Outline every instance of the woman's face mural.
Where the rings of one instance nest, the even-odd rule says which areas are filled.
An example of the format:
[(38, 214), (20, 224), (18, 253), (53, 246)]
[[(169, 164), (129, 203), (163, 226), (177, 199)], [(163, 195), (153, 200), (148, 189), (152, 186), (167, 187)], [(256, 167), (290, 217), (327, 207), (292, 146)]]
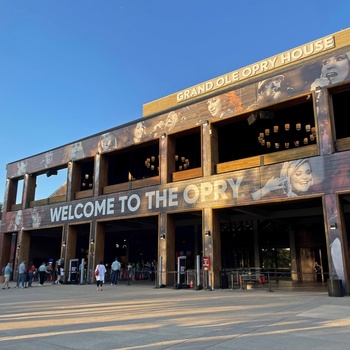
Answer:
[(290, 181), (293, 191), (298, 192), (307, 192), (312, 184), (312, 173), (310, 165), (308, 162), (304, 162), (306, 163), (301, 164), (291, 175)]
[(344, 81), (347, 77), (349, 73), (349, 57), (345, 54), (339, 54), (325, 59), (322, 61), (321, 76), (327, 78), (332, 84)]

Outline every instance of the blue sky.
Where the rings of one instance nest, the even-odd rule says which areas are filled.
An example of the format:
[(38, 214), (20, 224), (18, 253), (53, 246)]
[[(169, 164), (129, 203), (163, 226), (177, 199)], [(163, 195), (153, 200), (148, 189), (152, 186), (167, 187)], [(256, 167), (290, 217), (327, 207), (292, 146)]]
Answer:
[[(0, 168), (0, 202), (3, 202), (6, 177), (6, 164), (43, 152), (131, 121), (141, 117), (144, 104), (306, 43), (350, 27), (350, 4), (348, 0), (331, 1), (295, 0), (291, 2), (274, 1), (194, 0), (55, 0), (0, 0), (0, 135), (1, 145)], [(41, 198), (49, 196), (52, 191), (44, 186)]]

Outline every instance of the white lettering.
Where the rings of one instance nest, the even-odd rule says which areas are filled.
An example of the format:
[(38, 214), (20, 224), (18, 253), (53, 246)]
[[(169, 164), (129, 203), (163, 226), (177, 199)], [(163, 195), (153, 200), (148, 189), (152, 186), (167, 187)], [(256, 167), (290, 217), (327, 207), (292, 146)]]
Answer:
[(243, 177), (239, 177), (236, 182), (236, 183), (232, 180), (234, 179), (229, 179), (227, 180), (231, 187), (233, 191), (232, 190), (233, 194), (233, 198), (238, 198), (238, 190), (241, 183), (243, 179)]
[(176, 206), (178, 205), (178, 201), (177, 200), (178, 196), (177, 192), (178, 188), (173, 188), (169, 189), (169, 206)]
[(70, 204), (69, 208), (68, 219), (70, 220), (74, 219), (74, 215), (72, 213), (72, 207)]
[[(133, 212), (139, 209), (140, 205), (140, 197), (138, 195), (134, 194), (130, 196), (127, 203), (128, 209), (129, 211)], [(136, 203), (133, 207), (132, 202), (133, 201), (137, 202)]]
[(151, 192), (147, 192), (146, 191), (145, 196), (148, 197), (148, 204), (147, 208), (150, 209), (152, 209), (152, 197), (155, 196), (155, 191), (149, 191)]
[(218, 78), (216, 82), (216, 86), (220, 87), (224, 85), (225, 81), (224, 78), (220, 77), (221, 78)]
[(227, 188), (227, 184), (226, 181), (222, 180), (219, 180), (214, 182), (214, 200), (218, 200), (219, 198), (219, 194), (223, 199), (227, 199), (227, 196), (225, 192)]
[(83, 204), (80, 203), (79, 202), (75, 208), (74, 212), (74, 216), (78, 219), (79, 219), (83, 216), (83, 212), (82, 209), (80, 213), (78, 213), (78, 210), (82, 208), (83, 208)]
[(288, 52), (281, 55), (281, 63), (284, 64), (289, 63), (291, 60), (291, 54), (292, 53)]
[(96, 202), (95, 205), (95, 211), (94, 216), (96, 216), (100, 213), (102, 213), (102, 215), (105, 215), (106, 207), (106, 203), (107, 202), (103, 201), (100, 203)]
[(293, 60), (296, 60), (301, 58), (303, 54), (303, 51), (299, 48), (297, 49), (292, 51), (291, 55)]
[(191, 204), (195, 203), (198, 199), (199, 195), (199, 191), (196, 185), (190, 185), (185, 188), (183, 196), (186, 203)]
[(204, 202), (205, 202), (206, 198), (206, 196), (209, 196), (212, 192), (213, 189), (213, 185), (211, 183), (207, 182), (203, 183), (201, 183), (201, 201)]
[(52, 222), (59, 221), (60, 215), (61, 217), (62, 207), (58, 207), (60, 208), (50, 208), (51, 223)]
[(333, 36), (331, 36), (324, 39), (324, 45), (323, 49), (322, 46), (319, 51), (325, 50), (335, 47), (335, 41)]
[(160, 206), (160, 202), (164, 203), (163, 204), (163, 207), (166, 207), (167, 194), (167, 190), (166, 189), (164, 190), (162, 195), (160, 195), (160, 191), (156, 191), (156, 208), (159, 208)]
[(68, 206), (64, 206), (62, 209), (62, 220), (65, 221), (69, 218), (67, 218), (68, 210)]
[(271, 66), (271, 68), (274, 68), (277, 60), (277, 56), (276, 56), (273, 58), (268, 60), (268, 61)]
[(252, 68), (248, 67), (244, 69), (242, 73), (243, 77), (247, 78), (248, 77), (251, 75), (251, 69)]
[(122, 196), (118, 198), (120, 199), (119, 200), (121, 203), (121, 213), (124, 213), (125, 211), (125, 204), (127, 200), (127, 196)]
[(114, 214), (114, 198), (108, 198), (107, 201), (107, 214), (109, 215)]
[(280, 54), (264, 61), (259, 62), (245, 68), (230, 73), (224, 76), (219, 77), (215, 80), (215, 84), (211, 81), (206, 82), (189, 89), (182, 91), (177, 94), (177, 103), (205, 93), (214, 89), (218, 89), (231, 84), (240, 80), (243, 80), (256, 75), (260, 74), (269, 70), (275, 68), (288, 64), (294, 61), (302, 59), (314, 54), (330, 49), (335, 47), (335, 40), (333, 36), (331, 36), (321, 39)]
[(212, 81), (211, 83), (210, 81), (206, 83), (206, 92), (211, 90), (212, 88), (213, 90), (214, 85)]
[(84, 205), (83, 214), (84, 212), (84, 217), (88, 218), (92, 216), (94, 211), (94, 206), (92, 202), (88, 202)]

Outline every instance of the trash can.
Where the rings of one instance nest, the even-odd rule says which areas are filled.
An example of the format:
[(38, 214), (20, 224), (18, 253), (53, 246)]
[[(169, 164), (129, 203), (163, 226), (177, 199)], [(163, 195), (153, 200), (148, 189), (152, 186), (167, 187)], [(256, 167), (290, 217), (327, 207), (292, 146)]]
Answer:
[(221, 275), (221, 288), (223, 289), (227, 289), (228, 287), (228, 277), (226, 273), (227, 272), (222, 272)]
[(343, 297), (342, 286), (342, 280), (335, 278), (331, 278), (327, 280), (328, 288), (328, 295), (334, 297)]

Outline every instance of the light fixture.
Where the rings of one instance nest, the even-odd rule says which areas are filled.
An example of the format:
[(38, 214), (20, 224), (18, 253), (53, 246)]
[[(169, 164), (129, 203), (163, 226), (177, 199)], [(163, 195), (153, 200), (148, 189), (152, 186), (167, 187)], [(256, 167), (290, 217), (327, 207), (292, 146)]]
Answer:
[(203, 124), (204, 126), (208, 126), (209, 125), (209, 121), (207, 120), (205, 120)]
[(94, 244), (94, 239), (92, 237), (90, 240), (90, 244)]
[(165, 237), (165, 233), (161, 233), (160, 235), (160, 239), (163, 240), (164, 240), (166, 236)]
[(89, 179), (89, 174), (85, 174), (85, 179)]
[(337, 223), (333, 223), (330, 225), (330, 229), (333, 230), (337, 229)]
[(66, 241), (62, 241), (62, 246), (65, 247), (66, 245)]
[(166, 136), (166, 134), (164, 133), (163, 134), (162, 132), (161, 137), (163, 140)]
[(20, 244), (17, 244), (17, 249), (20, 249)]
[(50, 169), (46, 171), (46, 176), (49, 177), (53, 175), (57, 175), (58, 173), (58, 171), (57, 170), (53, 170), (51, 169), (50, 171)]
[(210, 237), (211, 236), (211, 232), (208, 230), (209, 231), (205, 231), (205, 235), (206, 237)]
[(251, 125), (255, 123), (258, 117), (258, 113), (256, 112), (252, 113), (247, 119), (248, 125)]

